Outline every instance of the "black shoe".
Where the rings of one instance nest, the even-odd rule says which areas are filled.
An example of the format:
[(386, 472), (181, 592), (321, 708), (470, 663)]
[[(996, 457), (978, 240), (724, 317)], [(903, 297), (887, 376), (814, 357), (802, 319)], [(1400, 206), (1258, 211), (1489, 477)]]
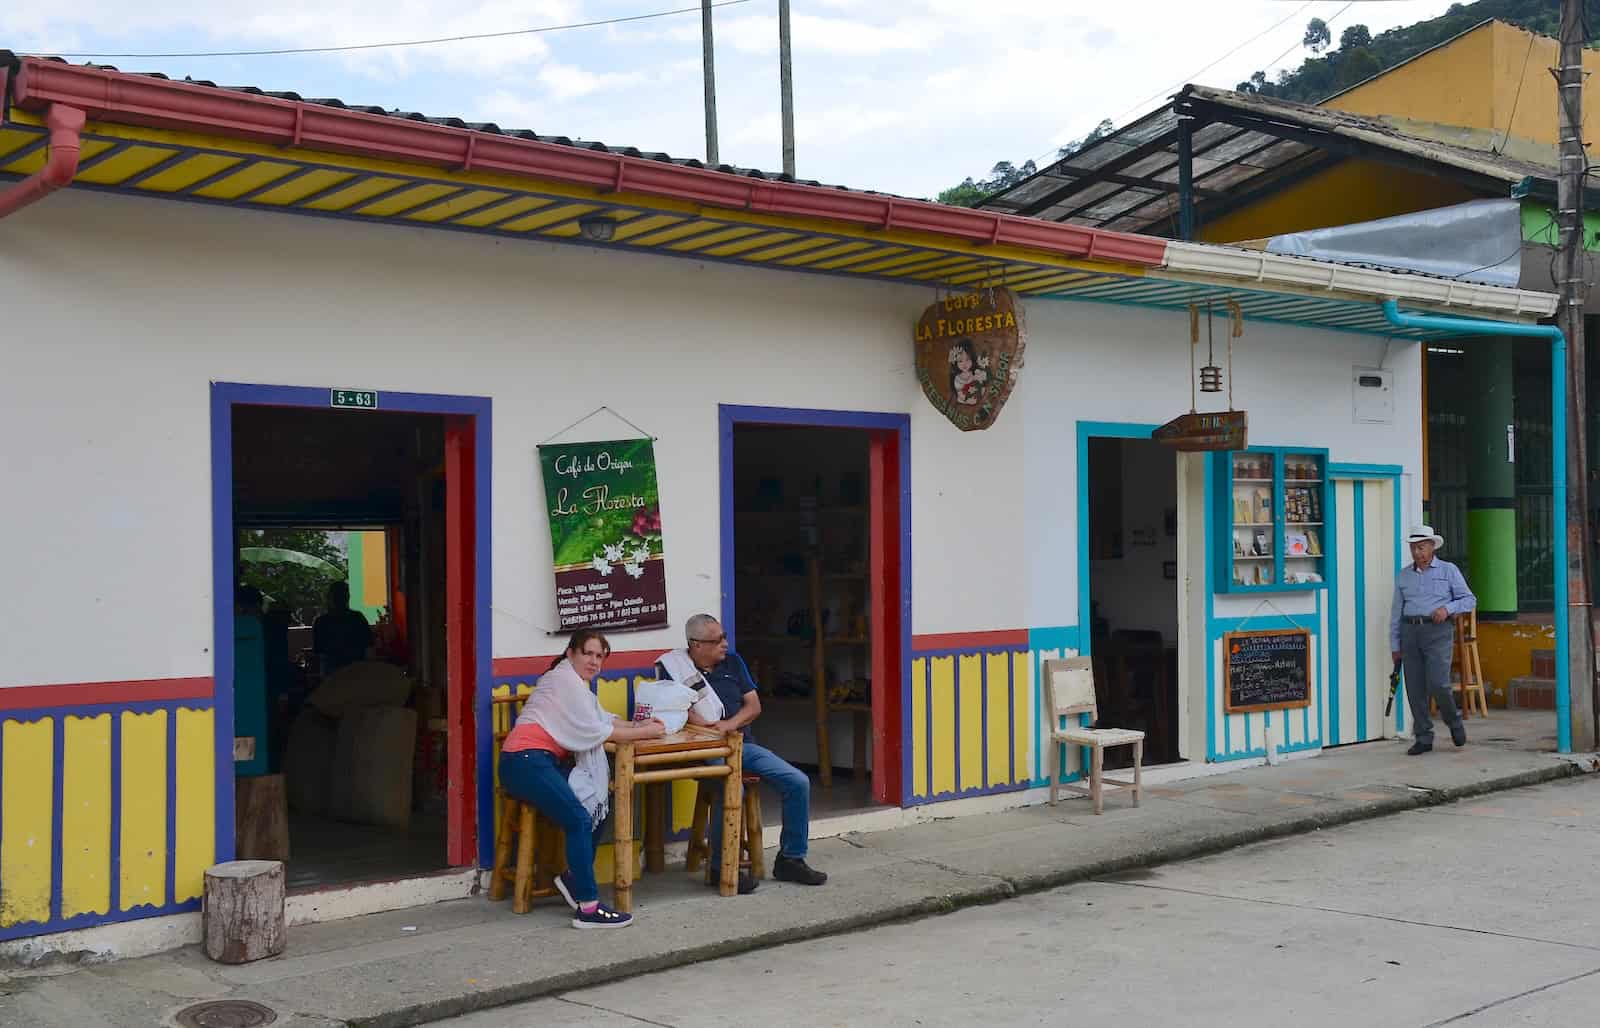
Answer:
[(1433, 748), (1431, 743), (1425, 743), (1417, 741), (1406, 751), (1407, 755), (1415, 756), (1430, 752)]
[[(760, 882), (747, 871), (741, 870), (738, 875), (737, 884), (737, 895), (747, 895), (757, 891)], [(720, 887), (720, 874), (718, 869), (713, 868), (707, 883), (709, 887), (716, 888)]]
[(1458, 748), (1464, 746), (1467, 740), (1464, 724), (1458, 724), (1450, 729), (1453, 744)]
[(826, 874), (810, 867), (803, 858), (791, 858), (780, 855), (775, 858), (771, 876), (778, 880), (813, 886), (824, 884), (828, 878)]

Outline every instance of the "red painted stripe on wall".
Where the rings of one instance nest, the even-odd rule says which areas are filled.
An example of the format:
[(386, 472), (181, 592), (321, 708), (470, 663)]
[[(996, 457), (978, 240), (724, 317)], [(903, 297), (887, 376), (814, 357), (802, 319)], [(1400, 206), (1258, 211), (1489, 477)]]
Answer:
[(988, 647), (1026, 646), (1028, 642), (1028, 630), (998, 630), (981, 632), (915, 635), (911, 638), (913, 651), (960, 649), (974, 649)]
[(12, 710), (176, 700), (211, 700), (214, 696), (214, 678), (204, 677), (5, 687), (0, 689), (0, 710)]
[[(517, 657), (501, 657), (492, 659), (492, 672), (495, 678), (524, 675), (533, 676), (541, 675), (549, 669), (556, 654), (541, 656)], [(601, 677), (614, 674), (619, 670), (647, 668), (652, 667), (665, 650), (649, 650), (645, 651), (615, 651), (607, 658)]]

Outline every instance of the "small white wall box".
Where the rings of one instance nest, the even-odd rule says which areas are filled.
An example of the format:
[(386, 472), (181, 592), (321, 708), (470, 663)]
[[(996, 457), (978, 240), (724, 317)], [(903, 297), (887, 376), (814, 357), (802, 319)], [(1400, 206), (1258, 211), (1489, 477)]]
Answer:
[(1356, 366), (1352, 372), (1353, 420), (1359, 423), (1393, 423), (1395, 412), (1392, 371), (1378, 368), (1367, 368)]

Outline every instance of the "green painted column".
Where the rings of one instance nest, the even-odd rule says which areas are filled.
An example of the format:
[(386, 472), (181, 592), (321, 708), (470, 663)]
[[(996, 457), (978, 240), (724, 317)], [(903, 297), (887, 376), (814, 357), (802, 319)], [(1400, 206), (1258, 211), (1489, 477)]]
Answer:
[(1514, 614), (1518, 610), (1514, 446), (1507, 429), (1514, 424), (1512, 340), (1504, 338), (1484, 338), (1464, 346), (1468, 387), (1467, 463), (1468, 501), (1466, 546), (1470, 564), (1471, 582), (1481, 614)]

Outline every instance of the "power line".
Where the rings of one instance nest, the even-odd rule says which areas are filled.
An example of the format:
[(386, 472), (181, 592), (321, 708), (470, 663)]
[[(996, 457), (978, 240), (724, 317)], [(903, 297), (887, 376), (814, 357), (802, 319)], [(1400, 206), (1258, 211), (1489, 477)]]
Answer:
[[(531, 35), (636, 22), (690, 13), (699, 13), (702, 7), (696, 6), (636, 15), (549, 26), (406, 41), (255, 50), (192, 52), (141, 53), (49, 52), (51, 56), (88, 59), (159, 59), (275, 56), (360, 51), (378, 49), (411, 47)], [(752, 0), (718, 0), (709, 6), (715, 8), (746, 4)]]
[[(1306, 0), (1296, 9), (1227, 52), (1204, 67), (1188, 75), (1173, 86), (1166, 87), (1154, 93), (1125, 110), (1112, 119), (1114, 125), (1131, 113), (1138, 111), (1151, 101), (1169, 94), (1177, 88), (1193, 80), (1299, 16), (1312, 6), (1313, 0)], [(1042, 157), (1059, 152), (1060, 147), (1053, 147), (1042, 152), (1032, 159), (1036, 161)]]

